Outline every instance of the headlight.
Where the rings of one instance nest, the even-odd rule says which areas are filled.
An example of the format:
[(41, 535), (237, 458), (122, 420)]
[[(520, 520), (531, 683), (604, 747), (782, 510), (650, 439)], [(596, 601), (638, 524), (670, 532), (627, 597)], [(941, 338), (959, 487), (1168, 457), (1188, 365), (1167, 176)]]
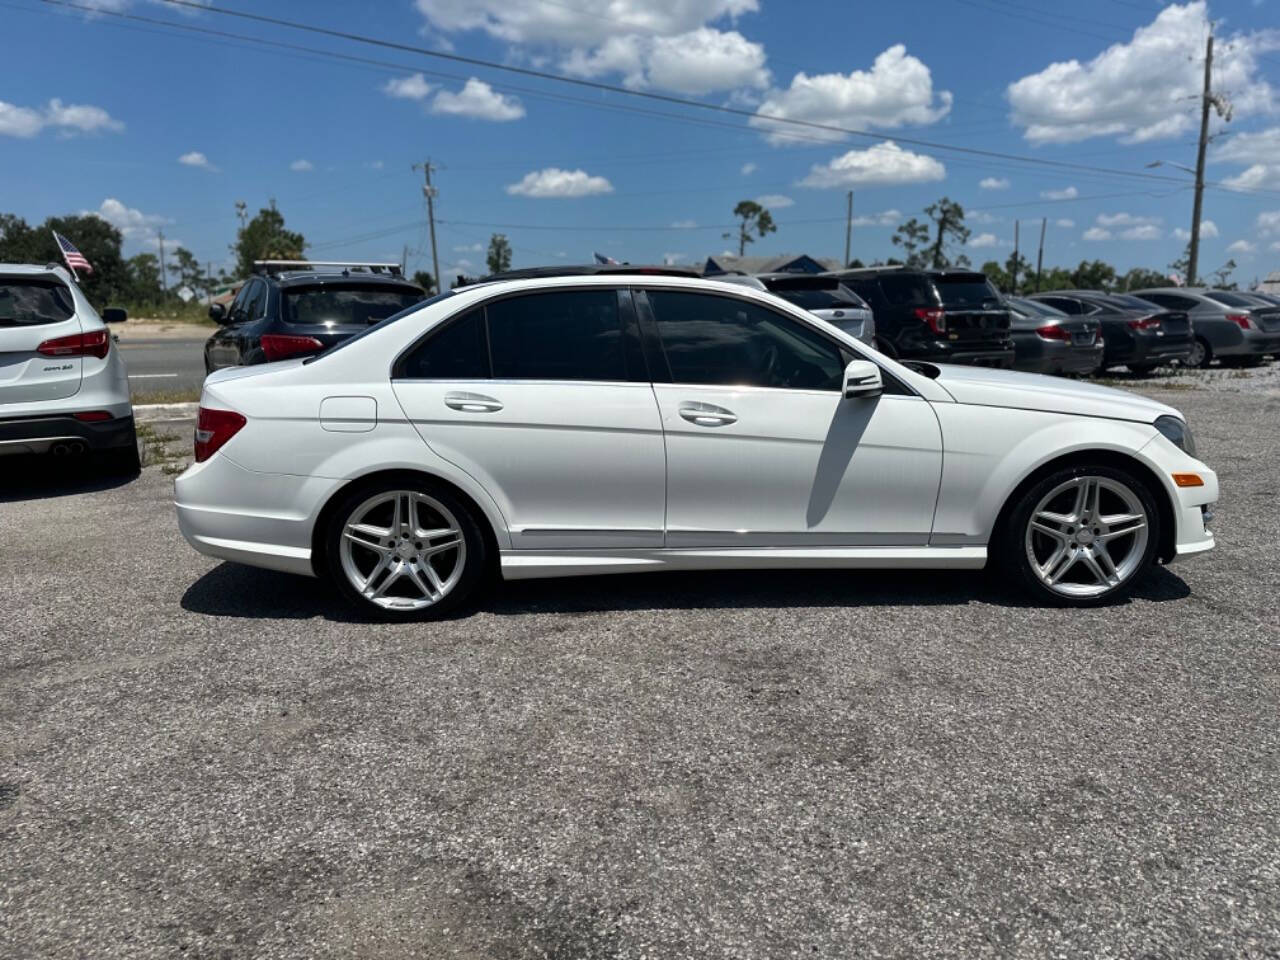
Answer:
[(1196, 448), (1193, 436), (1187, 424), (1183, 421), (1175, 417), (1166, 415), (1157, 419), (1154, 424), (1155, 428), (1170, 441), (1192, 457), (1197, 456)]

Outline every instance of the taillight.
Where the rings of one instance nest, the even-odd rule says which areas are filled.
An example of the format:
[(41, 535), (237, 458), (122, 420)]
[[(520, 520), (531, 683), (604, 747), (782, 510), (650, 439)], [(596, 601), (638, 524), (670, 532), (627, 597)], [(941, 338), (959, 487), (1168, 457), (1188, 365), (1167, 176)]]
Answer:
[(1228, 314), (1225, 319), (1236, 324), (1243, 330), (1249, 330), (1252, 326), (1249, 315), (1243, 314)]
[(77, 412), (73, 414), (74, 419), (84, 422), (102, 422), (112, 420), (113, 416), (109, 411), (93, 411)]
[(1135, 330), (1148, 330), (1160, 328), (1161, 320), (1159, 316), (1151, 316), (1136, 320), (1131, 320), (1127, 322), (1127, 326)]
[(917, 307), (914, 311), (915, 316), (918, 320), (925, 321), (935, 333), (941, 334), (946, 332), (945, 310), (938, 308)]
[(194, 457), (196, 462), (202, 462), (208, 459), (237, 433), (248, 422), (244, 416), (234, 411), (201, 407), (198, 412), (195, 434)]
[(324, 349), (324, 344), (315, 337), (295, 335), (265, 334), (261, 336), (261, 345), (264, 355), (268, 361), (282, 360), (297, 355)]
[(105, 359), (110, 349), (110, 333), (106, 330), (96, 330), (91, 332), (70, 335), (44, 341), (37, 348), (37, 352), (45, 356), (54, 357), (89, 356)]
[(1051, 340), (1070, 341), (1070, 335), (1063, 327), (1054, 324), (1038, 327), (1035, 332), (1043, 339)]

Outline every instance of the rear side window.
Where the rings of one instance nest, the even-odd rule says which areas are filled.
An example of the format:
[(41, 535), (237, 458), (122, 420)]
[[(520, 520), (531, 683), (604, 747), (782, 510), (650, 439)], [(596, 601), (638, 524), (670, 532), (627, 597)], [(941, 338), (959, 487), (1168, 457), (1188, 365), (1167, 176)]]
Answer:
[(816, 332), (787, 317), (739, 299), (711, 295), (652, 290), (647, 293), (674, 383), (733, 386), (737, 385), (812, 390), (840, 390), (845, 362), (838, 348)]
[(1184, 311), (1192, 310), (1200, 305), (1196, 300), (1178, 295), (1160, 293), (1142, 294), (1139, 299), (1146, 300), (1162, 307), (1173, 310)]
[(546, 293), (513, 297), (490, 303), (486, 307), (490, 353), (494, 377), (498, 379), (585, 380), (590, 381), (627, 381), (627, 373), (617, 291), (612, 289)]
[(487, 379), (489, 375), (489, 362), (483, 309), (477, 309), (449, 322), (407, 354), (398, 366), (395, 374), (397, 378), (458, 380), (475, 379)]
[(998, 307), (1000, 298), (998, 293), (983, 275), (968, 277), (940, 277), (935, 283), (944, 305), (975, 308)]
[(840, 287), (826, 289), (784, 289), (776, 291), (776, 295), (795, 305), (807, 310), (830, 309), (858, 309), (862, 304), (853, 294)]
[(424, 298), (418, 290), (381, 287), (344, 286), (333, 284), (310, 287), (288, 287), (283, 290), (282, 305), (282, 318), (286, 323), (301, 324), (326, 324), (364, 326), (378, 322), (418, 303)]
[(1232, 307), (1249, 308), (1258, 305), (1251, 302), (1249, 298), (1244, 297), (1234, 293), (1222, 291), (1208, 291), (1203, 295), (1221, 304)]
[(887, 275), (879, 278), (879, 285), (884, 296), (889, 303), (896, 306), (909, 306), (937, 307), (939, 303), (937, 293), (929, 279), (919, 275)]
[(63, 284), (48, 280), (0, 278), (0, 327), (30, 326), (64, 321), (74, 316), (74, 304), (71, 294)]
[(1058, 310), (1064, 313), (1072, 315), (1079, 315), (1085, 312), (1080, 302), (1073, 299), (1062, 297), (1043, 297), (1042, 302), (1046, 303)]

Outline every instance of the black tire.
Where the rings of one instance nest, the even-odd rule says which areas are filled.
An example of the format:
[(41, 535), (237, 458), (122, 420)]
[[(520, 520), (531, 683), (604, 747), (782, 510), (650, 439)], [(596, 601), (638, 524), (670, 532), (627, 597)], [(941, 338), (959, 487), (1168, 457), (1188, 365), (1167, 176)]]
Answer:
[[(324, 534), (324, 571), (346, 601), (372, 617), (392, 621), (419, 621), (440, 619), (459, 609), (469, 601), (486, 579), (490, 561), (488, 545), (473, 507), (448, 488), (425, 477), (406, 474), (381, 479), (354, 487), (343, 496), (331, 513)], [(461, 569), (456, 580), (443, 596), (426, 606), (412, 607), (385, 606), (367, 597), (358, 589), (345, 568), (342, 547), (345, 526), (356, 512), (373, 499), (401, 491), (417, 493), (444, 509), (438, 512), (424, 503), (414, 509), (426, 510), (457, 528), (462, 540)], [(375, 551), (354, 547), (353, 556), (364, 553), (377, 564)], [(408, 568), (416, 563), (437, 561), (416, 559), (409, 564), (400, 558), (395, 561)]]
[[(1113, 602), (1127, 595), (1136, 581), (1153, 565), (1160, 541), (1160, 516), (1154, 496), (1142, 479), (1129, 471), (1106, 465), (1084, 463), (1056, 470), (1044, 476), (1018, 494), (993, 541), (998, 565), (1039, 604), (1068, 607), (1093, 607)], [(1146, 536), (1140, 548), (1136, 533), (1126, 546), (1135, 552), (1131, 560), (1126, 554), (1121, 566), (1132, 565), (1117, 583), (1095, 594), (1087, 596), (1072, 596), (1051, 588), (1041, 578), (1028, 555), (1028, 528), (1032, 515), (1044, 498), (1063, 485), (1087, 478), (1100, 478), (1123, 486), (1137, 498), (1145, 514)], [(1126, 538), (1122, 535), (1114, 542), (1123, 545)], [(1083, 527), (1079, 527), (1080, 533), (1090, 533)], [(1104, 544), (1092, 544), (1093, 550)]]
[(114, 477), (137, 477), (141, 471), (141, 458), (137, 440), (136, 429), (130, 429), (130, 443), (126, 446), (103, 451), (98, 454), (98, 461), (104, 474)]

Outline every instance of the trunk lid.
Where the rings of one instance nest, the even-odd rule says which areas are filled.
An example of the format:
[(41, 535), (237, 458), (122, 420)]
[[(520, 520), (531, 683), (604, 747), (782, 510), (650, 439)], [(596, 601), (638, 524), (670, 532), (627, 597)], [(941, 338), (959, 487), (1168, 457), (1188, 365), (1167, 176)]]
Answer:
[(9, 404), (28, 403), (68, 398), (80, 390), (83, 368), (83, 357), (48, 355), (39, 352), (40, 346), (48, 341), (80, 334), (83, 328), (75, 311), (75, 302), (70, 290), (54, 276), (0, 276), (0, 412)]

